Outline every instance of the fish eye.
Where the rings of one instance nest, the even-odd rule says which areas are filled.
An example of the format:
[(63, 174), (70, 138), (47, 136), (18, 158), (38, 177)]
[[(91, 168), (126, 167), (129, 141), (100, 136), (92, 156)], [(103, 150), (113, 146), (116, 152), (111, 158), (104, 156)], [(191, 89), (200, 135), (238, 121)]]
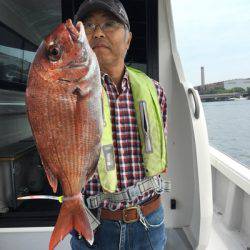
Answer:
[(57, 45), (51, 45), (48, 50), (48, 56), (49, 60), (53, 61), (53, 62), (57, 61), (61, 58), (62, 52), (61, 48)]

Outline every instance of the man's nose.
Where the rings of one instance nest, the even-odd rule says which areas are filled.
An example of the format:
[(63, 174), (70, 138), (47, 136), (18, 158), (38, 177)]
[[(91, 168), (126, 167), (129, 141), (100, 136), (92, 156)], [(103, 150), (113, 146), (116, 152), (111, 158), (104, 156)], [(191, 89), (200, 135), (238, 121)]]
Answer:
[(99, 25), (97, 25), (93, 33), (93, 37), (96, 38), (106, 37), (105, 36), (105, 35), (103, 31), (102, 30)]

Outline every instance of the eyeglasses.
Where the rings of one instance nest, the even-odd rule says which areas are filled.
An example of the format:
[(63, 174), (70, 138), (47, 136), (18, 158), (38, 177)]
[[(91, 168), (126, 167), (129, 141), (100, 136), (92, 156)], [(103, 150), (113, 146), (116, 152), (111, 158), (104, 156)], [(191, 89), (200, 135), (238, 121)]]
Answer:
[(85, 29), (85, 33), (88, 35), (92, 33), (96, 30), (97, 26), (99, 26), (102, 31), (106, 33), (111, 32), (112, 32), (123, 26), (124, 28), (124, 25), (114, 20), (110, 20), (100, 24), (96, 24), (86, 21), (88, 22), (83, 22), (84, 27)]

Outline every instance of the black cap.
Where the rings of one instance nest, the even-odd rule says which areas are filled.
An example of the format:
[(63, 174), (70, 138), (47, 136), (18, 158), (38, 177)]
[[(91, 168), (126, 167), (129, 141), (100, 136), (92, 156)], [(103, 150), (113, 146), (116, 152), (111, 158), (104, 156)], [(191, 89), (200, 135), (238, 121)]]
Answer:
[(127, 26), (130, 31), (130, 26), (128, 17), (125, 9), (121, 2), (118, 0), (85, 0), (80, 6), (75, 16), (75, 21), (81, 20), (82, 19), (90, 12), (97, 9), (104, 10), (108, 11), (115, 15), (121, 22)]

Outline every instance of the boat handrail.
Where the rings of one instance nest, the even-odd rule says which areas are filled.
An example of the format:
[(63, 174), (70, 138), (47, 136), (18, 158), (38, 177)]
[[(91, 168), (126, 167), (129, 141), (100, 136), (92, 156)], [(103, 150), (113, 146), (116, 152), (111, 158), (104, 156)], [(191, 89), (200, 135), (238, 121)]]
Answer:
[(249, 195), (250, 195), (250, 169), (233, 159), (229, 156), (225, 154), (211, 146), (210, 147), (210, 157), (211, 165), (219, 171), (231, 181), (241, 188), (243, 190)]

